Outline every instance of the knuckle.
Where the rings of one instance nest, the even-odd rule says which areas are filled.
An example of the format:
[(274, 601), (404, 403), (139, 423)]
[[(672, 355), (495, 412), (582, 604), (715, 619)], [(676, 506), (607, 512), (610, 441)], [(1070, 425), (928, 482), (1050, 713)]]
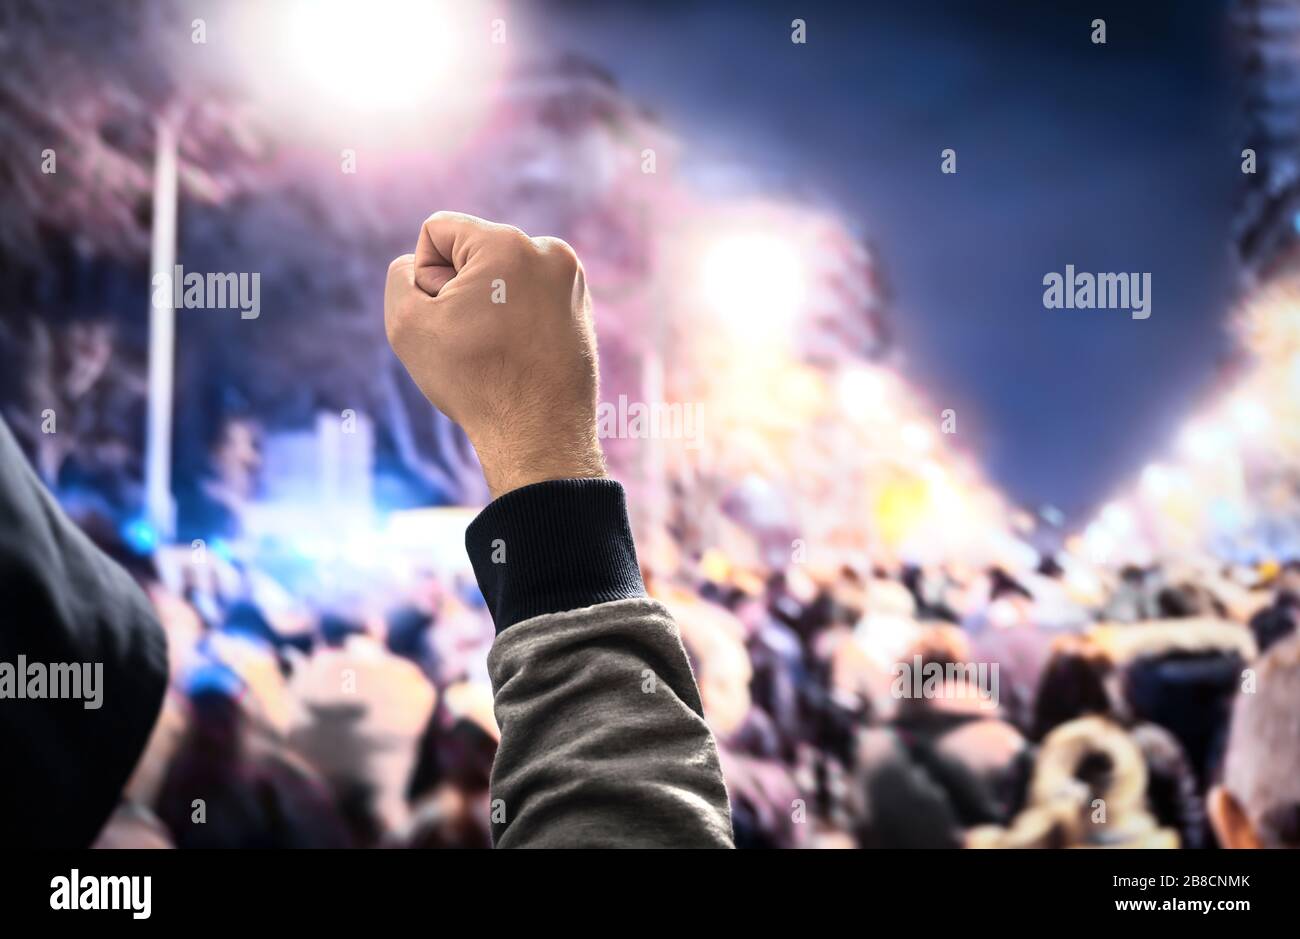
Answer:
[(524, 247), (528, 245), (530, 240), (526, 233), (520, 228), (510, 225), (505, 225), (498, 233), (498, 237), (502, 244), (507, 244), (513, 247)]
[(460, 213), (444, 210), (439, 210), (430, 214), (425, 220), (424, 225), (436, 224), (444, 222), (458, 221), (464, 218)]
[(575, 271), (579, 268), (580, 262), (575, 251), (567, 242), (562, 239), (550, 236), (543, 236), (532, 240), (539, 253), (549, 262), (564, 270)]
[(455, 232), (467, 234), (483, 226), (483, 220), (464, 213), (447, 210), (439, 210), (427, 216), (422, 224), (421, 231), (427, 231), (437, 239), (439, 233)]
[(493, 250), (513, 260), (520, 260), (526, 257), (532, 250), (531, 241), (523, 231), (513, 226), (503, 226), (492, 232), (491, 243)]

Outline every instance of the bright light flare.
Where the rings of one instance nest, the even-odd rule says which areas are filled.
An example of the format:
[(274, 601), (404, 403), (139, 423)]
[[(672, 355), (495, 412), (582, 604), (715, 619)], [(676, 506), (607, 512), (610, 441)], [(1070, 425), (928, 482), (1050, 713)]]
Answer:
[(837, 390), (841, 405), (850, 412), (863, 411), (874, 414), (888, 405), (891, 393), (891, 378), (880, 370), (860, 366), (844, 369), (837, 378)]
[(935, 442), (934, 434), (931, 429), (917, 422), (911, 422), (904, 426), (902, 432), (902, 440), (909, 449), (916, 453), (922, 454), (931, 450)]
[(1104, 564), (1108, 562), (1117, 545), (1114, 536), (1101, 525), (1094, 523), (1087, 527), (1083, 537), (1085, 555), (1094, 563)]
[(766, 233), (745, 233), (721, 237), (705, 249), (702, 270), (702, 296), (708, 305), (738, 337), (753, 336), (772, 336), (785, 337), (803, 309), (807, 295), (807, 268), (787, 240)]
[(1157, 499), (1163, 498), (1170, 492), (1172, 481), (1169, 471), (1164, 467), (1158, 464), (1150, 464), (1142, 471), (1141, 482), (1143, 488), (1148, 494)]
[(1268, 410), (1259, 402), (1244, 395), (1239, 395), (1231, 403), (1229, 407), (1229, 415), (1234, 425), (1246, 434), (1254, 435), (1266, 431), (1271, 423)]
[(1207, 423), (1196, 423), (1188, 426), (1183, 432), (1180, 439), (1180, 446), (1185, 453), (1197, 460), (1207, 462), (1223, 456), (1231, 444), (1231, 437), (1220, 427)]
[(448, 98), (464, 93), (457, 80), (468, 38), (453, 3), (442, 4), (423, 0), (295, 0), (284, 9), (283, 48), (290, 70), (308, 86), (322, 105), (370, 112), (410, 110), (433, 99), (438, 92)]
[(1110, 503), (1102, 511), (1100, 518), (1101, 522), (1110, 533), (1119, 536), (1127, 535), (1134, 530), (1134, 520), (1130, 511), (1119, 503)]

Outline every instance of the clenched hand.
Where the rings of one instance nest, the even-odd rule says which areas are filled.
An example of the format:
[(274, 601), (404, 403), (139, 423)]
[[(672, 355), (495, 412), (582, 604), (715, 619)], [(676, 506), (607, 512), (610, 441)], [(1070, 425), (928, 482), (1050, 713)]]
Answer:
[(530, 238), (519, 229), (459, 213), (437, 212), (424, 221), (414, 254), (399, 256), (389, 266), (385, 297), (385, 324), (390, 344), (428, 400), (463, 428), (475, 448), (493, 497), (528, 484), (554, 479), (602, 477), (606, 473), (596, 429), (598, 369), (596, 343), (583, 269), (572, 249), (558, 238)]

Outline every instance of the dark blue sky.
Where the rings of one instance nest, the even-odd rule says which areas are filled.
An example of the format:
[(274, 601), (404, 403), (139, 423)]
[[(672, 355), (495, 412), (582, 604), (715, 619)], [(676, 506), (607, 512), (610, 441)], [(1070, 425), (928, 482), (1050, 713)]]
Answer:
[[(700, 155), (755, 167), (760, 173), (831, 205), (878, 247), (894, 292), (893, 325), (909, 376), (941, 407), (957, 408), (961, 439), (1012, 497), (1030, 505), (1053, 502), (1075, 515), (1089, 509), (1167, 445), (1178, 421), (1207, 392), (1230, 345), (1223, 326), (1233, 287), (1228, 231), (1239, 180), (1238, 108), (1225, 3), (1193, 0), (973, 2), (969, 0), (878, 2), (625, 3), (546, 0), (527, 27), (552, 48), (581, 53), (608, 68), (634, 97), (650, 106)], [(1079, 270), (1152, 272), (1152, 317), (1135, 322), (1123, 311), (1043, 309), (1042, 277), (1068, 264)], [(957, 176), (939, 174), (939, 153), (947, 146), (958, 152)], [(789, 42), (789, 22), (798, 15), (808, 22), (808, 45)], [(1107, 19), (1108, 44), (1090, 43), (1093, 18)]]

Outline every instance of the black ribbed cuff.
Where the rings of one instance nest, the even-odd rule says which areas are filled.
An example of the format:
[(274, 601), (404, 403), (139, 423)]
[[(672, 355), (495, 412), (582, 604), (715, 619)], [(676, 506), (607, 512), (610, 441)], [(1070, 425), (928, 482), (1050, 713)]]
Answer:
[(551, 480), (512, 490), (492, 502), (475, 518), (466, 531), (466, 547), (479, 586), (499, 633), (517, 622), (541, 615), (568, 611), (607, 602), (646, 596), (629, 524), (624, 491), (620, 483), (604, 478)]

